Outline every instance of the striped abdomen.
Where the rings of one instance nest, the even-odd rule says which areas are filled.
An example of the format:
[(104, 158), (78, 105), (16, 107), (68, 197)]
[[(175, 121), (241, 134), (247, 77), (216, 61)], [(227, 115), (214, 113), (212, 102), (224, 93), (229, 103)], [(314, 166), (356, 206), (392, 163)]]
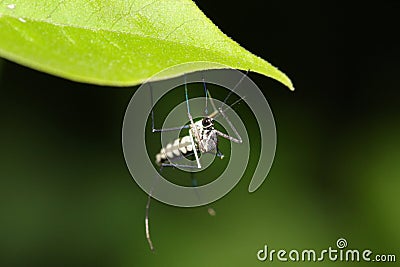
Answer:
[(184, 137), (176, 139), (173, 143), (169, 143), (166, 147), (161, 149), (160, 151), (156, 156), (156, 163), (159, 165), (170, 160), (184, 156), (192, 152), (193, 148), (190, 136), (184, 136)]

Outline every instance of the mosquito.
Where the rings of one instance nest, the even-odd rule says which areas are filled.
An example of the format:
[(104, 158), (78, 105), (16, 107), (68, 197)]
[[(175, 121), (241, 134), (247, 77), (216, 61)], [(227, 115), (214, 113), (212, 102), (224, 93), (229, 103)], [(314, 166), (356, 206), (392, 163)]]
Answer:
[[(188, 134), (178, 138), (161, 149), (159, 153), (155, 155), (155, 162), (160, 168), (160, 173), (163, 167), (195, 168), (202, 169), (200, 158), (201, 154), (212, 153), (223, 160), (224, 154), (219, 150), (218, 143), (220, 137), (235, 143), (241, 144), (243, 141), (237, 130), (227, 116), (223, 108), (229, 98), (237, 87), (248, 73), (248, 70), (225, 98), (221, 106), (217, 108), (210, 93), (207, 88), (204, 78), (202, 80), (205, 96), (205, 108), (203, 117), (195, 121), (192, 116), (190, 110), (188, 91), (186, 79), (186, 74), (185, 77), (184, 90), (187, 114), (189, 121), (187, 125), (169, 128), (156, 129), (154, 125), (154, 111), (153, 94), (151, 85), (149, 83), (152, 110), (151, 111), (151, 120), (152, 132), (180, 131), (184, 129), (188, 129)], [(151, 190), (146, 204), (145, 223), (145, 231), (147, 240), (151, 250), (154, 251), (154, 247), (150, 236), (149, 219), (149, 213), (151, 197)], [(234, 137), (224, 133), (215, 128), (214, 119), (218, 116), (222, 116), (234, 133)], [(196, 165), (186, 165), (175, 163), (176, 161), (185, 157), (194, 156)], [(208, 112), (208, 103), (209, 101), (214, 111), (210, 114)], [(215, 211), (210, 207), (208, 211), (210, 215), (215, 215)], [(239, 99), (229, 106), (232, 107), (243, 99)], [(197, 186), (195, 180), (192, 179), (193, 186)]]

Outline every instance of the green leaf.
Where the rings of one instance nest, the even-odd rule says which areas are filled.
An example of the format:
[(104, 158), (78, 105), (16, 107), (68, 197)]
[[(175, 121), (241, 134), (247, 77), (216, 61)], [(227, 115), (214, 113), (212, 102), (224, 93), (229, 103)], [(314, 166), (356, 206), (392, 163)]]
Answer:
[[(22, 0), (0, 0), (0, 56), (27, 66), (72, 80), (104, 85), (125, 86), (138, 84), (162, 70), (177, 64), (200, 61), (209, 61), (227, 65), (233, 68), (255, 71), (278, 80), (290, 88), (294, 89), (290, 79), (283, 73), (264, 60), (252, 54), (225, 35), (189, 0), (36, 0), (32, 1)], [(170, 77), (179, 74), (170, 72)], [(186, 68), (187, 72), (197, 70)]]

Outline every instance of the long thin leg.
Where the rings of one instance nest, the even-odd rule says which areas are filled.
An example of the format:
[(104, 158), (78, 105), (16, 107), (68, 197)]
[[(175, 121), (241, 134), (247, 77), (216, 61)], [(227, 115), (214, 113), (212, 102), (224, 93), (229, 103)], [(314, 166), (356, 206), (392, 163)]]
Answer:
[[(211, 95), (208, 91), (209, 98), (212, 105), (214, 109), (214, 110), (208, 117), (216, 119), (220, 114), (217, 108), (216, 107), (212, 97), (211, 96)], [(246, 99), (245, 95), (243, 98), (240, 98), (238, 99), (226, 108), (222, 110), (225, 112), (230, 108), (231, 108), (242, 101)]]
[(187, 165), (178, 164), (170, 163), (163, 163), (162, 166), (165, 167), (176, 167), (189, 168), (193, 169), (194, 168), (198, 168), (197, 166)]
[[(229, 125), (234, 132), (237, 138), (232, 137), (228, 135), (217, 130), (216, 131), (218, 135), (231, 141), (238, 143), (242, 143), (242, 139), (238, 132), (229, 119), (225, 113), (225, 110), (222, 109), (222, 105), (218, 110), (215, 106), (215, 104), (211, 95), (206, 88), (204, 83), (205, 92), (206, 91), (212, 105), (215, 110), (214, 111), (209, 117), (214, 118), (212, 117), (216, 118), (220, 113), (222, 115)], [(239, 85), (246, 75), (247, 75), (248, 71), (247, 72), (240, 80), (235, 86), (233, 90), (228, 95), (224, 100), (224, 104), (233, 91)], [(218, 156), (222, 159), (224, 156), (217, 148), (217, 156)], [(243, 98), (236, 100), (231, 106), (231, 107), (236, 104), (240, 102)]]
[(183, 125), (185, 126), (177, 127), (168, 128), (158, 129), (154, 129), (153, 127), (152, 131), (153, 133), (156, 132), (160, 132), (175, 131), (179, 131), (183, 129), (187, 129), (191, 127), (188, 125)]
[(217, 130), (216, 131), (218, 135), (231, 141), (236, 143), (240, 143), (238, 144), (242, 143), (242, 140), (240, 139), (235, 138), (228, 135), (224, 133)]
[[(214, 109), (214, 111), (209, 117), (214, 118), (212, 117), (216, 118), (219, 114), (218, 110), (224, 106), (229, 98), (233, 93), (239, 85), (248, 74), (250, 70), (247, 70), (247, 71), (241, 78), (231, 91), (228, 94), (225, 98), (223, 102), (219, 108), (217, 109), (211, 96), (209, 92), (208, 92), (210, 100), (211, 103)], [(233, 104), (230, 105), (231, 108), (233, 106), (242, 100), (243, 99), (238, 99), (240, 100), (236, 100)]]
[(150, 195), (149, 193), (147, 202), (146, 206), (145, 221), (145, 228), (146, 238), (150, 247), (151, 251), (154, 251), (154, 247), (150, 236), (149, 221), (149, 211), (150, 207), (151, 195), (152, 192), (150, 190)]
[(220, 158), (221, 159), (225, 158), (224, 157), (224, 154), (220, 151), (218, 147), (217, 148), (216, 156)]
[(218, 109), (217, 109), (213, 99), (209, 91), (207, 91), (208, 93), (208, 97), (212, 106), (214, 110), (208, 117), (213, 118), (214, 116), (215, 118), (218, 113)]
[(205, 116), (208, 116), (208, 92), (205, 81), (204, 76), (202, 78), (203, 86), (205, 93), (205, 99), (206, 97), (205, 106)]
[[(206, 97), (205, 111), (205, 115), (208, 116), (208, 99), (210, 99), (210, 102), (213, 108), (214, 108), (214, 112), (209, 116), (210, 118), (215, 117), (219, 114), (212, 97), (207, 88), (206, 85), (204, 77), (202, 78), (203, 84), (203, 85)], [(224, 157), (224, 156), (222, 152), (218, 149), (218, 147), (217, 145), (216, 152), (216, 156), (220, 157), (222, 160)], [(209, 210), (213, 210), (212, 208), (209, 208)], [(236, 102), (232, 105), (236, 104), (237, 101), (234, 101)], [(215, 215), (215, 211), (214, 210), (214, 213), (213, 217)], [(209, 211), (210, 215), (212, 214)]]
[(194, 141), (192, 134), (192, 129), (194, 131), (195, 137), (200, 147), (201, 144), (199, 134), (197, 130), (197, 128), (190, 113), (190, 110), (188, 98), (188, 92), (187, 88), (186, 75), (185, 78), (185, 93), (187, 109), (187, 113), (191, 124), (191, 130), (189, 130), (189, 134), (191, 139), (191, 141), (195, 156), (197, 164), (197, 166), (200, 170), (201, 166), (199, 158)]
[(225, 103), (226, 105), (226, 102), (228, 99), (233, 93), (239, 85), (248, 74), (250, 70), (246, 70), (248, 71), (245, 73), (234, 87), (228, 94), (225, 98), (223, 102), (223, 104), (221, 104), (220, 108), (222, 108)]
[[(154, 253), (154, 247), (151, 238), (150, 233), (149, 220), (149, 216), (150, 204), (152, 196), (152, 193), (157, 179), (155, 179), (149, 193), (148, 198), (147, 205), (146, 203), (145, 226), (146, 238), (148, 242), (150, 248)], [(159, 170), (160, 174), (161, 173), (163, 169), (162, 165)]]
[(154, 102), (153, 93), (153, 89), (150, 83), (148, 83), (150, 90), (151, 109), (151, 114), (152, 124), (151, 122), (152, 128), (152, 132), (160, 132), (175, 131), (179, 131), (183, 129), (188, 129), (189, 127), (189, 125), (183, 125), (185, 126), (166, 128), (160, 129), (156, 129), (155, 127), (154, 110)]
[[(145, 217), (145, 230), (146, 238), (148, 242), (151, 251), (154, 251), (154, 246), (152, 242), (150, 234), (149, 219), (149, 215), (150, 205), (151, 201), (152, 189), (151, 189), (149, 194), (146, 206)], [(168, 163), (165, 163), (161, 164), (160, 170), (160, 174), (164, 167), (173, 167), (192, 168), (198, 168), (195, 166), (191, 165), (187, 165), (175, 164), (172, 162)], [(190, 152), (188, 155), (192, 155)], [(215, 215), (215, 210), (214, 213)]]
[[(223, 109), (223, 112), (226, 112), (228, 109), (233, 107), (233, 106), (246, 99), (246, 97), (245, 97), (237, 99), (234, 103), (233, 103), (229, 106), (227, 108)], [(215, 111), (208, 117), (213, 118), (214, 118), (214, 119), (221, 115), (221, 113), (217, 110)], [(211, 101), (211, 98), (210, 99)]]
[(229, 119), (222, 109), (223, 108), (219, 108), (219, 111), (221, 114), (225, 119), (231, 128), (234, 132), (237, 138), (232, 137), (228, 135), (217, 130), (217, 134), (220, 136), (236, 143), (242, 143), (242, 139), (238, 132)]
[[(148, 198), (146, 206), (145, 217), (145, 230), (146, 238), (148, 242), (150, 248), (154, 253), (154, 247), (151, 238), (150, 233), (149, 220), (149, 216), (150, 204), (152, 196), (152, 193), (157, 179), (155, 179), (148, 195)], [(159, 170), (160, 174), (161, 173), (163, 169), (162, 165)]]
[(176, 157), (173, 158), (173, 162), (171, 159), (167, 158), (168, 162), (169, 163), (161, 163), (161, 166), (164, 167), (174, 167), (187, 168), (191, 169), (198, 168), (197, 166), (191, 165), (187, 165), (175, 163), (176, 162), (181, 159), (187, 157), (192, 156), (195, 154), (194, 151), (193, 151), (183, 155), (182, 153), (180, 156)]

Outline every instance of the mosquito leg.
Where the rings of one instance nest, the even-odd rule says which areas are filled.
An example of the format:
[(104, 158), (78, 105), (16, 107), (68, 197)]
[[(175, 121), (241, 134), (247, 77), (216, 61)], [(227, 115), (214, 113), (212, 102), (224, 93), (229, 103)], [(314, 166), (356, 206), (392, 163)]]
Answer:
[[(213, 99), (212, 99), (210, 94), (209, 93), (210, 101), (214, 109), (214, 111), (209, 117), (214, 118), (212, 117), (216, 118), (220, 113), (221, 112), (218, 112), (226, 103), (229, 98), (234, 92), (239, 85), (248, 74), (250, 70), (246, 70), (248, 71), (242, 76), (238, 82), (234, 87), (228, 94), (225, 98), (223, 102), (219, 108), (217, 109), (215, 106)], [(236, 100), (232, 105), (230, 105), (231, 107), (241, 101), (243, 99), (238, 99), (240, 100)]]
[[(214, 111), (207, 117), (214, 118), (218, 117), (220, 113), (219, 112), (218, 110), (223, 107), (226, 103), (229, 98), (233, 93), (239, 85), (248, 74), (250, 70), (246, 70), (248, 71), (242, 76), (238, 82), (234, 87), (228, 94), (225, 98), (223, 102), (220, 107), (220, 108), (217, 108), (209, 91), (207, 91), (207, 97), (209, 98), (210, 102), (213, 107)], [(238, 99), (240, 100), (237, 100), (232, 104), (229, 106), (231, 107), (235, 105), (241, 101), (243, 99)], [(206, 90), (205, 84), (203, 78), (203, 81), (205, 89)]]
[(165, 167), (176, 167), (189, 168), (193, 169), (194, 168), (198, 168), (197, 166), (187, 165), (178, 164), (170, 163), (162, 163), (162, 166)]
[[(230, 108), (231, 108), (235, 105), (246, 99), (245, 95), (244, 97), (237, 100), (228, 107), (224, 109), (223, 108), (223, 112), (225, 112)], [(218, 111), (218, 110), (214, 112), (208, 117), (213, 118), (214, 118), (214, 119), (221, 115)]]
[(217, 151), (216, 156), (217, 156), (221, 159), (225, 158), (224, 157), (224, 155), (217, 147)]
[(151, 190), (148, 196), (147, 205), (146, 203), (145, 221), (145, 228), (146, 238), (150, 247), (151, 251), (154, 251), (154, 247), (150, 236), (149, 219), (149, 214), (151, 198), (152, 190)]
[[(208, 106), (209, 92), (207, 88), (206, 83), (204, 77), (204, 75), (202, 78), (203, 86), (205, 94), (206, 101), (205, 102), (205, 116), (208, 116)], [(212, 102), (212, 104), (214, 108), (214, 104)], [(211, 101), (211, 98), (210, 99)]]
[(176, 127), (168, 128), (158, 129), (152, 128), (152, 132), (154, 133), (155, 132), (160, 132), (175, 131), (179, 131), (183, 129), (187, 129), (191, 127), (188, 125), (183, 125), (185, 126)]
[(242, 143), (242, 139), (238, 139), (234, 137), (228, 135), (224, 133), (217, 130), (216, 129), (216, 133), (220, 136), (233, 142), (241, 144), (239, 143)]
[(236, 138), (228, 135), (217, 130), (217, 134), (222, 137), (228, 139), (233, 142), (238, 143), (242, 143), (242, 139), (238, 132), (229, 119), (222, 109), (223, 108), (219, 108), (219, 111), (221, 115), (222, 115), (229, 125), (234, 132), (236, 136)]
[[(145, 231), (146, 239), (149, 245), (150, 249), (150, 250), (154, 252), (154, 246), (151, 238), (150, 231), (149, 215), (150, 209), (150, 205), (152, 197), (152, 194), (153, 188), (149, 191), (148, 198), (145, 210)], [(160, 168), (160, 174), (164, 167), (177, 167), (192, 168), (196, 168), (196, 166), (188, 165), (182, 165), (176, 164), (169, 162), (171, 163), (163, 163)], [(211, 215), (210, 211), (209, 212)]]
[(218, 110), (212, 97), (209, 91), (207, 91), (208, 93), (208, 97), (212, 106), (214, 110), (208, 117), (212, 118), (217, 116), (218, 112)]
[(209, 115), (208, 114), (208, 92), (205, 81), (204, 77), (203, 75), (202, 79), (205, 95), (205, 108), (204, 113), (205, 111), (205, 116)]
[(190, 110), (188, 98), (188, 92), (187, 88), (186, 75), (185, 77), (185, 95), (187, 108), (187, 112), (191, 125), (191, 130), (190, 128), (189, 133), (191, 140), (191, 141), (195, 156), (197, 164), (197, 168), (201, 169), (201, 166), (199, 158), (194, 141), (192, 133), (192, 129), (194, 132), (196, 140), (199, 145), (199, 147), (201, 146), (200, 137), (196, 126), (190, 113)]
[(155, 127), (154, 110), (154, 106), (153, 89), (150, 82), (149, 84), (148, 82), (150, 93), (151, 109), (151, 117), (152, 123), (151, 121), (152, 128), (152, 132), (160, 132), (175, 131), (179, 131), (183, 129), (188, 129), (190, 125), (186, 125), (178, 127), (165, 128), (161, 129), (156, 129)]
[[(150, 204), (152, 196), (152, 193), (157, 179), (155, 179), (148, 195), (148, 198), (146, 206), (145, 215), (145, 232), (146, 238), (148, 242), (150, 248), (153, 253), (154, 251), (154, 247), (151, 238), (150, 233), (149, 220), (149, 216)], [(163, 166), (161, 166), (159, 170), (160, 174), (162, 172), (163, 168)]]
[[(198, 154), (196, 149), (194, 149), (195, 159), (196, 157), (197, 168), (201, 169), (201, 166)], [(191, 113), (187, 113), (189, 114), (189, 118), (191, 121), (192, 126), (193, 124), (193, 129), (195, 129), (195, 132), (198, 136), (198, 133), (196, 129), (196, 126), (195, 126), (192, 118), (190, 114)], [(195, 145), (191, 130), (189, 130), (189, 134), (191, 139), (192, 147), (195, 148)], [(200, 146), (200, 142), (198, 142), (199, 144)], [(200, 140), (200, 138), (197, 139)]]
[(239, 85), (248, 74), (250, 70), (246, 70), (248, 71), (245, 73), (234, 87), (228, 94), (225, 98), (223, 102), (223, 104), (221, 104), (220, 109), (222, 108), (225, 103), (226, 105), (226, 103), (228, 99), (234, 92)]

